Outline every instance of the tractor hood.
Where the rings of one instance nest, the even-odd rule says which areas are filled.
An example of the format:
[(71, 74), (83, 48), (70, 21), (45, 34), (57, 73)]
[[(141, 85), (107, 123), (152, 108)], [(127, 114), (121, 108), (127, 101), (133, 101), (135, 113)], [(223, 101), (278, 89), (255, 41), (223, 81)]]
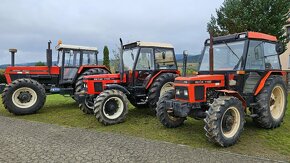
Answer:
[(120, 74), (99, 74), (97, 75), (91, 75), (85, 76), (83, 80), (85, 81), (88, 80), (96, 80), (94, 81), (99, 80), (120, 80)]
[(178, 77), (175, 79), (175, 83), (186, 84), (195, 84), (212, 83), (224, 83), (225, 79), (224, 81), (225, 76), (223, 75), (195, 75), (197, 76), (187, 77)]

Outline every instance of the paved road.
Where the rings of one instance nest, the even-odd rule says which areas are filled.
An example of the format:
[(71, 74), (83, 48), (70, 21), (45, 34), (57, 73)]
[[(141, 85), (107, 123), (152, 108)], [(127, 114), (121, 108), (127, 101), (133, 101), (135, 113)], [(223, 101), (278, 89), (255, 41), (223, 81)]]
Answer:
[(85, 162), (274, 162), (270, 160), (234, 154), (208, 151), (203, 149), (194, 149), (190, 147), (163, 142), (149, 140), (116, 134), (90, 131), (84, 129), (74, 128), (68, 128), (47, 124), (27, 121), (4, 117), (0, 117), (0, 162)]

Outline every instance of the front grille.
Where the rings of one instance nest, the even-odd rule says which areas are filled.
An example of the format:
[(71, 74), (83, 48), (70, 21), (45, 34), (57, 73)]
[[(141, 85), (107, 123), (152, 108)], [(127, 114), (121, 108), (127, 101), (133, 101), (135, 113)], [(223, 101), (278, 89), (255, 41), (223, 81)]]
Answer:
[(203, 100), (204, 98), (204, 86), (195, 86), (194, 88), (195, 100)]
[[(188, 93), (188, 88), (186, 87), (176, 86), (175, 89), (175, 94), (176, 98), (181, 99), (188, 100), (189, 99), (188, 96), (189, 98)], [(187, 95), (184, 94), (185, 91), (187, 91)], [(177, 92), (178, 91), (181, 93), (177, 94)]]
[(94, 84), (94, 88), (95, 92), (102, 92), (103, 91), (103, 87), (102, 82), (95, 82)]

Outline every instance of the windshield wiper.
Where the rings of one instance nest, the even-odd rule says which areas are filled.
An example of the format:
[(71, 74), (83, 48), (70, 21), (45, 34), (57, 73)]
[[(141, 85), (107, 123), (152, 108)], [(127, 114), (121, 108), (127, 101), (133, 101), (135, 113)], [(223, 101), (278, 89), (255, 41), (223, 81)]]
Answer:
[(224, 40), (223, 42), (228, 48), (236, 57), (239, 61), (240, 58), (238, 56), (232, 49)]

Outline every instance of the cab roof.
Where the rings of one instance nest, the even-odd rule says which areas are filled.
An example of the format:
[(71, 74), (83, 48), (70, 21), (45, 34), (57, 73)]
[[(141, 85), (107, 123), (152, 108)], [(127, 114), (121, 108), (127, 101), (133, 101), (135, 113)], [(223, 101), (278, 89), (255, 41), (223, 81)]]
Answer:
[(130, 44), (125, 44), (124, 46), (125, 50), (127, 48), (131, 48), (139, 46), (142, 47), (154, 47), (169, 48), (174, 48), (173, 45), (172, 45), (168, 43), (164, 43), (152, 42), (136, 41), (137, 42), (128, 43)]
[[(275, 36), (259, 32), (244, 32), (240, 33), (237, 33), (223, 36), (215, 37), (213, 39), (214, 43), (221, 43), (225, 41), (234, 41), (236, 40), (248, 38), (249, 39), (255, 39), (269, 41), (277, 42), (277, 38)], [(205, 43), (205, 44), (209, 44), (209, 39), (207, 39)]]
[(61, 44), (60, 44), (56, 46), (56, 50), (65, 49), (79, 50), (83, 50), (94, 51), (98, 52), (98, 49), (95, 47), (80, 46), (76, 45)]

